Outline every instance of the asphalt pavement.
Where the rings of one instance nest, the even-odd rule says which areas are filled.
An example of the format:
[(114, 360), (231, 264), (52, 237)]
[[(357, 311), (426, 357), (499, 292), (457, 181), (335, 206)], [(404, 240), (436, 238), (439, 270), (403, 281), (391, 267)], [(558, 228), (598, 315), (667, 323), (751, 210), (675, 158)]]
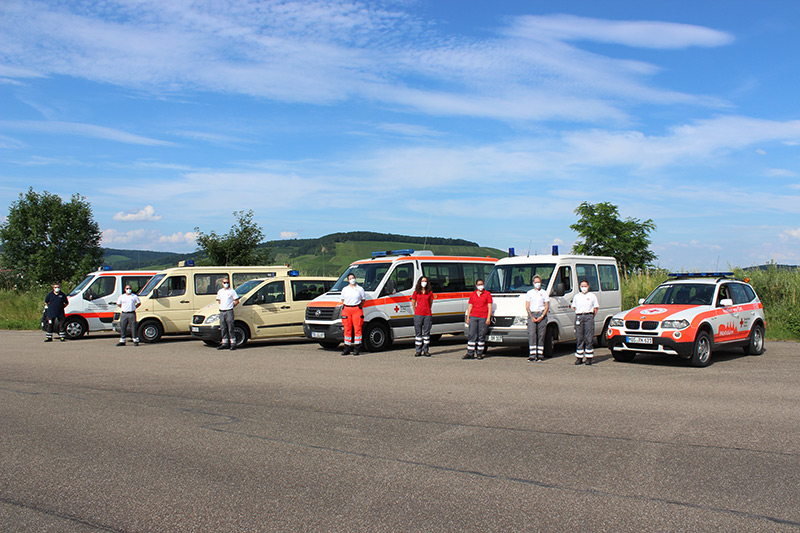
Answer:
[(446, 338), (432, 348), (433, 358), (415, 358), (409, 342), (385, 352), (347, 358), (302, 340), (253, 343), (238, 351), (218, 351), (188, 337), (167, 338), (159, 344), (115, 347), (116, 338), (108, 335), (44, 344), (42, 332), (0, 332), (0, 531), (17, 531), (798, 531), (800, 520), (800, 343), (771, 342), (762, 356), (743, 356), (741, 349), (718, 353), (709, 368), (692, 368), (673, 358), (640, 356), (631, 363), (617, 363), (601, 347), (591, 367), (573, 365), (572, 346), (563, 346), (546, 362), (529, 364), (518, 349), (492, 349), (486, 359), (463, 361), (464, 339)]

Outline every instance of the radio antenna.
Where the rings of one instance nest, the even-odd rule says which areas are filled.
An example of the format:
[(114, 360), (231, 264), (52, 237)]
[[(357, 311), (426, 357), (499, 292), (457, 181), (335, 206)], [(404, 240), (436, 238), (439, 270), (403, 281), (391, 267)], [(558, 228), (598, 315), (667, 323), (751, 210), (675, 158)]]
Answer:
[(530, 251), (532, 243), (532, 238), (529, 242), (529, 245), (527, 253), (527, 257), (530, 257)]

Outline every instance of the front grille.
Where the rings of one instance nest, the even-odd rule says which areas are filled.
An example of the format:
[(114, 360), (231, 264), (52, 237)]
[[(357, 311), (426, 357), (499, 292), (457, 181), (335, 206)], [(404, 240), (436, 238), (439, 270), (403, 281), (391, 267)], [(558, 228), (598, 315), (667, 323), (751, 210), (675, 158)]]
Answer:
[(511, 327), (514, 321), (514, 317), (492, 317), (492, 325), (496, 327)]
[(335, 312), (336, 307), (310, 307), (310, 306), (306, 308), (306, 320), (332, 320)]
[(626, 320), (628, 321), (625, 321), (625, 328), (629, 330), (638, 330), (639, 328), (639, 321), (630, 320)]
[(195, 324), (203, 324), (204, 320), (205, 320), (205, 316), (201, 315), (194, 315), (192, 319), (192, 323)]
[(658, 328), (659, 322), (657, 321), (646, 321), (642, 322), (642, 329), (647, 330), (654, 330)]

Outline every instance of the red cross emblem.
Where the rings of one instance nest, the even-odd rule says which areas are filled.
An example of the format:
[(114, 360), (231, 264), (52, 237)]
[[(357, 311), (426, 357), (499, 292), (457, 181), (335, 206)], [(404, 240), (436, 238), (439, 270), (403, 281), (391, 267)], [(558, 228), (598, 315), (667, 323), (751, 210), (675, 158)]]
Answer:
[(394, 309), (395, 312), (397, 313), (399, 310), (400, 309), (399, 306), (396, 305)]

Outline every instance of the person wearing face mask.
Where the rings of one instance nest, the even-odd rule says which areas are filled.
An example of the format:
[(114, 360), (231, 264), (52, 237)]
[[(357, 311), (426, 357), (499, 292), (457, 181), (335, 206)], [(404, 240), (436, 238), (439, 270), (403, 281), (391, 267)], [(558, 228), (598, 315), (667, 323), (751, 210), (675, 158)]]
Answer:
[(411, 297), (411, 303), (414, 314), (415, 342), (415, 357), (423, 356), (430, 357), (429, 349), (430, 339), (430, 333), (432, 325), (432, 304), (434, 299), (434, 295), (429, 285), (428, 279), (423, 275), (418, 281), (414, 291)]
[(139, 339), (137, 333), (136, 309), (142, 304), (138, 296), (134, 294), (130, 285), (124, 286), (124, 293), (120, 295), (116, 303), (120, 308), (120, 320), (119, 325), (121, 333), (121, 337), (116, 346), (126, 346), (126, 334), (130, 329), (130, 335), (135, 346), (139, 346)]
[(469, 298), (466, 323), (469, 328), (469, 333), (467, 347), (467, 353), (461, 358), (466, 359), (478, 358), (482, 360), (485, 349), (485, 340), (488, 327), (491, 321), (492, 311), (492, 296), (485, 288), (484, 280), (479, 278), (476, 282), (476, 289)]
[(221, 343), (217, 350), (229, 349), (236, 350), (236, 340), (234, 330), (234, 308), (239, 302), (239, 296), (235, 290), (230, 287), (229, 278), (226, 277), (222, 279), (222, 288), (218, 291), (216, 300), (219, 304), (219, 318), (221, 333)]
[(572, 301), (571, 306), (575, 311), (576, 316), (575, 327), (576, 341), (575, 366), (584, 363), (591, 366), (593, 357), (593, 340), (595, 329), (595, 316), (599, 309), (599, 304), (597, 298), (594, 294), (589, 292), (589, 284), (587, 280), (583, 279), (580, 283), (580, 292), (574, 296)]
[(533, 279), (534, 288), (527, 292), (525, 298), (525, 307), (528, 318), (527, 326), (529, 341), (529, 361), (539, 362), (544, 360), (545, 339), (547, 322), (546, 316), (549, 310), (549, 296), (546, 290), (541, 288), (542, 282), (540, 276), (536, 275)]
[(53, 291), (45, 296), (45, 317), (46, 325), (45, 329), (46, 335), (45, 342), (51, 342), (53, 337), (53, 329), (57, 326), (59, 334), (60, 341), (64, 342), (66, 338), (66, 322), (64, 309), (68, 306), (68, 298), (60, 289), (60, 284), (57, 283), (53, 285)]
[(357, 284), (355, 275), (351, 273), (348, 276), (348, 285), (343, 288), (341, 292), (342, 316), (342, 323), (344, 331), (344, 348), (342, 352), (343, 356), (349, 355), (352, 349), (352, 355), (358, 356), (360, 347), (362, 341), (363, 311), (363, 303), (366, 298), (366, 294), (363, 288)]

